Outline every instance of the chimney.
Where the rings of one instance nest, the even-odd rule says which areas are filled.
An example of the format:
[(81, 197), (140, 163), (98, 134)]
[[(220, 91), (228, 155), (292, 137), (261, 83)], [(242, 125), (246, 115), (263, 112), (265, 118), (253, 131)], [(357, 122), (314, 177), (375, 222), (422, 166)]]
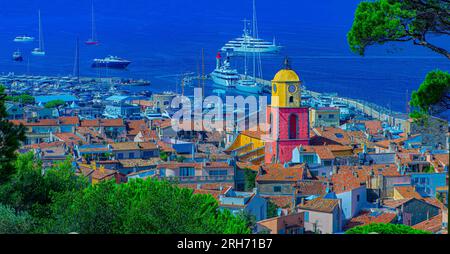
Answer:
[(334, 174), (338, 174), (339, 172), (339, 166), (333, 166), (333, 170), (332, 173)]
[(260, 175), (265, 175), (266, 173), (266, 172), (262, 166), (260, 166), (258, 170)]

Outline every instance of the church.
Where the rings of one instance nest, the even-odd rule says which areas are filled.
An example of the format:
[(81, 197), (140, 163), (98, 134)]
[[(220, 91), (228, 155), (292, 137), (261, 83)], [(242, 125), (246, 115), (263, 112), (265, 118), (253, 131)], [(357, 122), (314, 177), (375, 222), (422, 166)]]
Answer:
[(309, 145), (309, 108), (301, 106), (301, 82), (299, 77), (296, 72), (291, 69), (288, 59), (286, 59), (284, 68), (277, 73), (272, 81), (272, 86), (271, 105), (267, 107), (267, 122), (270, 126), (270, 133), (265, 141), (265, 164), (276, 163), (281, 163), (290, 162), (292, 158), (292, 152), (296, 146)]
[(227, 149), (226, 152), (237, 155), (239, 159), (250, 162), (256, 165), (263, 163), (269, 164), (290, 162), (292, 158), (292, 153), (295, 147), (309, 144), (309, 107), (301, 107), (301, 82), (299, 76), (291, 68), (288, 59), (285, 59), (284, 68), (277, 73), (272, 81), (271, 105), (267, 107), (266, 121), (270, 126), (270, 133), (243, 131), (238, 135)]

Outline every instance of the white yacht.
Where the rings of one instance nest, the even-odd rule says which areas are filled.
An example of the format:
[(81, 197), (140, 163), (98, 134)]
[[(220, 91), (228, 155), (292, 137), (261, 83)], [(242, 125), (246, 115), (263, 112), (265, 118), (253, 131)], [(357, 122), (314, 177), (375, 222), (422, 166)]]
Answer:
[(222, 58), (220, 52), (219, 52), (216, 57), (216, 67), (214, 71), (210, 74), (210, 76), (215, 84), (222, 86), (229, 87), (234, 87), (239, 79), (240, 79), (240, 77), (237, 70), (236, 69), (232, 69), (228, 57), (222, 62)]
[(17, 42), (32, 42), (36, 39), (34, 37), (28, 36), (22, 35), (24, 36), (20, 36), (14, 37), (16, 38), (12, 41)]
[(244, 24), (243, 34), (241, 37), (231, 40), (220, 49), (224, 52), (241, 54), (244, 53), (275, 53), (280, 52), (281, 46), (277, 45), (274, 37), (273, 42), (266, 41), (259, 38), (258, 34), (258, 30), (256, 16), (255, 4), (253, 1), (253, 11), (254, 15), (253, 18), (253, 22), (256, 26), (251, 29), (254, 31), (250, 31), (247, 27), (248, 20), (243, 20)]
[(250, 35), (248, 30), (244, 30), (243, 36), (230, 41), (224, 45), (220, 50), (224, 52), (237, 53), (254, 53), (252, 52), (261, 53), (278, 53), (282, 47), (277, 45), (274, 38), (273, 42), (268, 42), (261, 39), (255, 38)]

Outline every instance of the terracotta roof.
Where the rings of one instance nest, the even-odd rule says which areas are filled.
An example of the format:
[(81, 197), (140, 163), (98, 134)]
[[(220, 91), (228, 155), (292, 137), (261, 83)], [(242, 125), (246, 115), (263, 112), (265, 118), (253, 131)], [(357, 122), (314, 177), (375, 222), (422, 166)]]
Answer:
[(72, 133), (54, 133), (53, 135), (61, 141), (65, 142), (67, 144), (73, 145), (82, 143), (81, 144), (85, 143), (83, 139), (82, 139), (78, 136)]
[(57, 119), (37, 119), (36, 121), (18, 120), (10, 120), (13, 124), (18, 125), (22, 124), (25, 126), (58, 126), (58, 122)]
[(414, 198), (420, 199), (423, 197), (417, 192), (416, 191), (414, 186), (395, 186), (394, 189), (395, 190), (405, 199), (411, 198), (415, 197)]
[(326, 192), (326, 183), (322, 181), (318, 181), (314, 180), (316, 181), (302, 181), (295, 185), (297, 189), (298, 194), (306, 196), (313, 195), (318, 195), (320, 196), (325, 194)]
[(148, 129), (146, 122), (143, 120), (127, 120), (126, 123), (127, 131), (127, 135), (131, 135), (133, 136), (137, 135), (140, 131), (145, 131), (143, 130)]
[(425, 202), (426, 201), (412, 197), (413, 198), (408, 198), (397, 200), (391, 199), (387, 199), (383, 200), (383, 205), (387, 207), (393, 208), (397, 208), (401, 206), (406, 203), (410, 202), (412, 200), (417, 200)]
[(398, 146), (403, 145), (404, 141), (408, 138), (399, 138), (397, 139), (389, 140), (385, 140), (379, 141), (374, 143), (374, 145), (382, 148), (388, 149), (391, 143), (394, 143), (398, 145)]
[(360, 214), (350, 219), (345, 226), (344, 229), (345, 230), (358, 226), (367, 225), (367, 224), (376, 223), (391, 223), (396, 217), (396, 212), (381, 211), (373, 213), (372, 213), (368, 211), (362, 211)]
[(121, 165), (124, 168), (143, 167), (154, 166), (161, 162), (162, 160), (159, 158), (153, 158), (149, 160), (137, 159), (132, 159), (118, 160), (118, 161)]
[(243, 162), (237, 161), (236, 164), (238, 168), (243, 169), (247, 168), (252, 170), (254, 171), (258, 171), (260, 166), (258, 165), (253, 164), (249, 162)]
[(174, 150), (173, 147), (169, 144), (162, 141), (158, 141), (157, 144), (158, 146), (162, 151), (171, 153), (175, 152), (175, 148)]
[(119, 118), (117, 119), (104, 119), (86, 120), (82, 120), (81, 123), (81, 127), (100, 127), (98, 126), (107, 127), (124, 127), (125, 125), (123, 121), (123, 119)]
[(445, 153), (447, 154), (437, 154), (433, 155), (435, 159), (436, 160), (441, 164), (448, 166), (449, 166), (449, 153)]
[(269, 133), (265, 132), (259, 130), (253, 131), (247, 130), (245, 130), (241, 132), (241, 134), (249, 137), (257, 139), (261, 139), (261, 136), (264, 135), (268, 134)]
[(101, 180), (99, 181), (106, 179), (112, 179), (116, 173), (118, 171), (112, 170), (110, 170), (105, 168), (99, 169), (101, 168), (97, 168), (92, 174), (92, 178), (94, 179)]
[(282, 208), (288, 208), (292, 207), (292, 203), (293, 199), (291, 196), (266, 196), (268, 197), (263, 197), (269, 200), (277, 206), (277, 207)]
[(337, 199), (326, 199), (322, 197), (318, 197), (309, 201), (302, 205), (298, 205), (299, 210), (300, 209), (316, 211), (328, 213), (332, 213), (335, 208), (339, 205), (339, 200)]
[(411, 226), (415, 229), (423, 230), (428, 231), (435, 233), (441, 231), (442, 227), (442, 213), (439, 213), (439, 214), (433, 217), (428, 220), (423, 221), (413, 226)]
[(72, 116), (74, 117), (61, 117), (59, 118), (60, 122), (60, 124), (65, 125), (79, 125), (80, 122), (78, 117), (76, 116)]
[(38, 148), (42, 149), (52, 147), (59, 146), (63, 146), (64, 144), (65, 143), (61, 141), (57, 141), (55, 142), (47, 143), (43, 143), (28, 145), (23, 146), (23, 148), (28, 149), (38, 149)]
[(351, 140), (349, 133), (339, 128), (333, 127), (325, 127), (321, 128), (314, 128), (313, 131), (318, 137), (313, 137), (313, 143), (311, 144), (319, 144), (324, 145), (333, 144), (350, 145), (357, 142)]
[(171, 163), (167, 162), (166, 163), (162, 163), (157, 166), (158, 169), (164, 168), (169, 169), (178, 169), (181, 167), (188, 167), (197, 169), (201, 169), (201, 163), (187, 163), (169, 162)]
[(383, 130), (382, 126), (382, 122), (378, 120), (370, 120), (368, 121), (362, 121), (362, 123), (364, 123), (366, 130), (369, 134), (374, 135)]
[(157, 147), (154, 143), (148, 142), (117, 142), (115, 143), (110, 143), (111, 146), (113, 150), (117, 151), (136, 150), (152, 150), (157, 149)]
[(332, 186), (332, 190), (337, 194), (349, 191), (358, 188), (362, 186), (366, 183), (369, 178), (369, 175), (363, 174), (354, 170), (343, 169), (339, 169), (338, 174), (333, 174), (331, 178)]
[(263, 173), (259, 172), (255, 180), (259, 182), (264, 181), (275, 181), (294, 182), (302, 180), (304, 177), (305, 172), (304, 165), (297, 165), (285, 168), (283, 164), (266, 164), (261, 166), (264, 172)]

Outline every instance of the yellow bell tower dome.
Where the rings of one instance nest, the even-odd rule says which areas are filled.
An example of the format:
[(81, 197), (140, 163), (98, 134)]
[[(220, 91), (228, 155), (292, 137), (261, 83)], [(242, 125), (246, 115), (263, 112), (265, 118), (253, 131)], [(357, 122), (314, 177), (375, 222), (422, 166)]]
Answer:
[(290, 64), (288, 58), (286, 58), (284, 64), (284, 68), (277, 73), (272, 81), (272, 91), (271, 106), (274, 107), (293, 108), (297, 108), (301, 106), (301, 87), (300, 89), (301, 82), (299, 77), (295, 71), (290, 68)]

